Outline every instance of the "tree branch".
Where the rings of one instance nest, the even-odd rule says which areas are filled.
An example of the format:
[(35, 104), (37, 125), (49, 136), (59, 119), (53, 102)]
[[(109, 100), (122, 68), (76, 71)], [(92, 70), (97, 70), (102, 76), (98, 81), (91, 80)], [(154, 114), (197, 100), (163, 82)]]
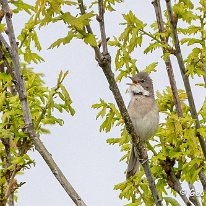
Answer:
[[(191, 115), (193, 119), (194, 119), (196, 123), (195, 126), (197, 130), (198, 129), (200, 128), (200, 124), (197, 113), (191, 88), (188, 76), (186, 74), (186, 70), (183, 59), (179, 42), (179, 40), (177, 32), (175, 20), (174, 20), (172, 8), (170, 0), (164, 0), (166, 1), (167, 9), (173, 36), (174, 44), (176, 50), (175, 55), (177, 59), (181, 73), (185, 88), (187, 95), (190, 108)], [(196, 130), (196, 133), (200, 143), (205, 159), (206, 159), (206, 144), (203, 136), (201, 136), (199, 132)]]
[(31, 114), (26, 93), (25, 83), (21, 72), (20, 64), (17, 45), (13, 27), (13, 24), (11, 19), (12, 17), (7, 0), (1, 0), (2, 7), (5, 13), (7, 26), (8, 28), (8, 34), (11, 47), (11, 56), (14, 67), (16, 77), (16, 81), (17, 81), (15, 85), (19, 95), (19, 97), (23, 112), (23, 119), (25, 123), (25, 125), (23, 129), (25, 133), (27, 133), (31, 139), (35, 147), (35, 148), (41, 155), (47, 164), (54, 175), (60, 183), (64, 189), (74, 202), (77, 206), (86, 206), (86, 205), (81, 198), (77, 193), (72, 186), (68, 181), (53, 159), (51, 155), (36, 134), (32, 120)]
[[(104, 13), (103, 2), (102, 0), (98, 0), (99, 8), (99, 13), (98, 20), (100, 24), (100, 29), (101, 33), (103, 50), (103, 54), (101, 54), (99, 47), (93, 47), (96, 55), (96, 59), (99, 65), (102, 69), (106, 77), (109, 84), (109, 87), (113, 94), (121, 114), (123, 119), (124, 119), (125, 125), (128, 132), (131, 137), (132, 142), (134, 146), (137, 151), (146, 175), (150, 189), (152, 193), (155, 203), (158, 206), (162, 206), (162, 200), (161, 200), (155, 185), (155, 182), (153, 177), (149, 166), (147, 154), (145, 152), (144, 147), (139, 141), (139, 137), (137, 137), (136, 133), (135, 133), (133, 125), (129, 116), (122, 97), (114, 77), (114, 73), (112, 72), (111, 65), (111, 58), (108, 52), (107, 47), (106, 36), (104, 22)], [(83, 0), (78, 0), (80, 10), (82, 15), (85, 14), (85, 8), (83, 2)], [(93, 34), (90, 25), (86, 27), (88, 32), (89, 33)]]
[(104, 13), (103, 0), (98, 0), (99, 17), (98, 19), (100, 27), (101, 39), (103, 50), (103, 55), (104, 55), (108, 54), (107, 41), (105, 29), (104, 18)]
[[(172, 92), (173, 94), (173, 98), (175, 106), (177, 111), (178, 117), (183, 117), (183, 114), (181, 106), (180, 100), (177, 89), (176, 83), (172, 66), (171, 61), (169, 56), (168, 56), (165, 62), (166, 68), (168, 75)], [(159, 0), (156, 0), (152, 1), (153, 6), (154, 6), (156, 17), (157, 22), (159, 31), (160, 34), (166, 32), (165, 31), (164, 24), (162, 16), (161, 5), (160, 7), (160, 2)], [(166, 44), (168, 44), (168, 43), (165, 38), (161, 35), (160, 35), (161, 41)], [(167, 52), (163, 47), (163, 54), (167, 53)]]
[[(79, 8), (82, 15), (86, 14), (85, 13), (85, 9), (84, 5), (83, 0), (78, 0)], [(95, 55), (96, 59), (101, 59), (102, 57), (102, 55), (98, 47), (93, 47), (94, 51), (95, 51)], [(89, 23), (86, 27), (88, 33), (93, 34), (92, 28), (91, 27)]]

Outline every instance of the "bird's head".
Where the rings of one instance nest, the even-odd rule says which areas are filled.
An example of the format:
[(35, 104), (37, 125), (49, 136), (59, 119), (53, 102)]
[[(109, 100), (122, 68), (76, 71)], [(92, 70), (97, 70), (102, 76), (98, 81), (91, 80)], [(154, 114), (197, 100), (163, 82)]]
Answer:
[(154, 96), (153, 85), (151, 78), (150, 78), (148, 73), (144, 72), (140, 72), (135, 75), (136, 76), (130, 77), (129, 77), (132, 81), (132, 83), (128, 83), (127, 85), (130, 85), (129, 90), (132, 95), (139, 95), (150, 96)]

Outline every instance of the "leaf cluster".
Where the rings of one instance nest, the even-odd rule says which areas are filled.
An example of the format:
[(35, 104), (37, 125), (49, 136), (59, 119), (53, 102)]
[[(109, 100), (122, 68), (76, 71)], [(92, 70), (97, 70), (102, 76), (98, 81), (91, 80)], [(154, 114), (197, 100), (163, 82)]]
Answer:
[[(16, 181), (16, 179), (12, 180), (11, 176), (15, 176), (23, 171), (23, 170), (28, 169), (35, 163), (29, 156), (27, 152), (33, 148), (33, 144), (28, 136), (24, 131), (24, 124), (22, 110), (18, 96), (11, 77), (9, 73), (6, 71), (0, 73), (0, 109), (1, 113), (0, 130), (0, 157), (1, 161), (0, 174), (0, 202), (6, 202), (6, 192), (8, 189), (10, 182), (8, 181)], [(33, 69), (22, 63), (21, 67), (23, 76), (26, 82), (26, 87), (28, 100), (31, 111), (32, 117), (36, 132), (39, 136), (43, 133), (49, 133), (49, 130), (45, 127), (48, 125), (55, 125), (53, 124), (63, 125), (63, 120), (57, 117), (57, 111), (61, 113), (65, 111), (73, 116), (75, 112), (71, 105), (72, 101), (68, 92), (63, 83), (64, 80), (68, 74), (68, 72), (64, 73), (60, 71), (56, 86), (50, 89), (46, 86), (43, 80), (43, 75), (40, 73), (35, 73)], [(21, 183), (16, 182), (16, 186), (9, 192), (15, 192), (20, 187)]]

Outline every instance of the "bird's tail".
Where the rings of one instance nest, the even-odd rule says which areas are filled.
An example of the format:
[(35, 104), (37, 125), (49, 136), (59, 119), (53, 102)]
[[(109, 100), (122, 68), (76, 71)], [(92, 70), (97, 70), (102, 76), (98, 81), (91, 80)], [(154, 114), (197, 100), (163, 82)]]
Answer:
[(129, 162), (127, 170), (126, 178), (128, 179), (130, 177), (134, 175), (139, 171), (140, 165), (138, 158), (138, 156), (136, 151), (133, 145), (132, 146), (130, 154)]

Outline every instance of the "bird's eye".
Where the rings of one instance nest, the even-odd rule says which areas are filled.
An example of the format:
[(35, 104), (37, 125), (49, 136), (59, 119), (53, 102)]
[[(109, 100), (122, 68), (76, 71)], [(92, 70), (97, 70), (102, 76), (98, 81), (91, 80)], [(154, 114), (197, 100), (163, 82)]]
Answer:
[(143, 83), (146, 81), (143, 79), (141, 79), (140, 82)]

